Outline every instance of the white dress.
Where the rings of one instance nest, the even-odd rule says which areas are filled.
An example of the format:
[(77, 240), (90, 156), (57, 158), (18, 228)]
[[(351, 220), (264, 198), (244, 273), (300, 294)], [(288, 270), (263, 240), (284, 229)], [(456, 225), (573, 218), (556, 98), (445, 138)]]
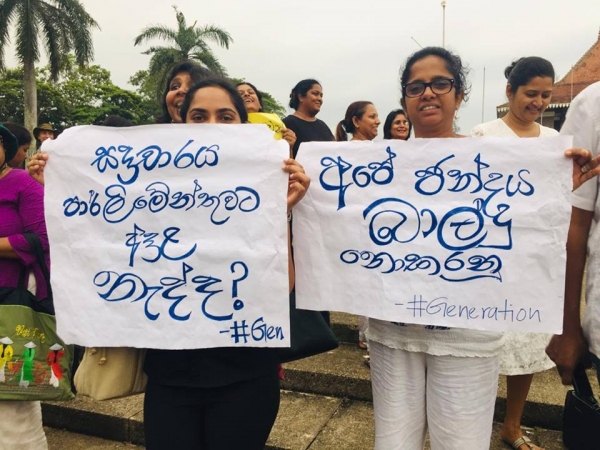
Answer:
[[(554, 363), (549, 358), (544, 351), (553, 335), (540, 333), (506, 333), (504, 339), (500, 357), (500, 373), (504, 375), (518, 375), (531, 374), (547, 370), (553, 367)], [(518, 137), (510, 127), (501, 119), (497, 119), (476, 126), (471, 132), (471, 136), (478, 137), (488, 136), (497, 137)], [(548, 127), (540, 126), (540, 137), (551, 137), (560, 134), (555, 130)]]

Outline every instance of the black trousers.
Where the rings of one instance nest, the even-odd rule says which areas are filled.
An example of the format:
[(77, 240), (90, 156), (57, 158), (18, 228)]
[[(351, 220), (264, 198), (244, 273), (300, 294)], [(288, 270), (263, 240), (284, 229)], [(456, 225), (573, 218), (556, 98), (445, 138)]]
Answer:
[(166, 386), (155, 383), (149, 378), (145, 396), (144, 413), (145, 444), (147, 450), (263, 450), (278, 412), (280, 399), (278, 371), (274, 370), (270, 373), (254, 379), (216, 388), (198, 388)]

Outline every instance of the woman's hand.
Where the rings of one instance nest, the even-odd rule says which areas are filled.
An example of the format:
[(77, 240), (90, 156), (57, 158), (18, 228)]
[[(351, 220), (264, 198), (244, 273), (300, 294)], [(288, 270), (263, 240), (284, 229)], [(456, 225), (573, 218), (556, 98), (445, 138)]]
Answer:
[(565, 151), (565, 156), (571, 158), (573, 161), (573, 190), (577, 189), (584, 183), (600, 174), (600, 156), (594, 158), (591, 152), (587, 150), (578, 148), (572, 148)]
[(289, 129), (286, 129), (282, 130), (282, 138), (288, 142), (290, 147), (290, 155), (295, 143), (297, 139), (296, 135), (294, 131)]
[(44, 186), (44, 168), (49, 157), (48, 153), (40, 153), (42, 152), (34, 154), (28, 162), (26, 166), (28, 172), (30, 176)]
[(289, 179), (287, 197), (287, 211), (290, 212), (295, 205), (305, 196), (310, 184), (310, 179), (306, 174), (303, 168), (296, 160), (290, 158), (285, 160), (283, 170), (289, 174)]

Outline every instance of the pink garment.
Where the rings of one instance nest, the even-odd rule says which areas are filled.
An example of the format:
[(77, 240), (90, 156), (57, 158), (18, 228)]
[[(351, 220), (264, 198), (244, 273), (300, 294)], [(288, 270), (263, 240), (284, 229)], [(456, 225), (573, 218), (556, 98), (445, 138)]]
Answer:
[(7, 237), (10, 244), (20, 259), (0, 258), (0, 286), (9, 287), (17, 287), (23, 264), (33, 271), (37, 284), (36, 295), (40, 298), (47, 298), (47, 289), (43, 275), (34, 255), (30, 250), (29, 246), (22, 234), (28, 232), (37, 234), (41, 241), (45, 254), (46, 262), (49, 268), (49, 249), (44, 212), (44, 193), (43, 186), (31, 178), (25, 170), (17, 169), (11, 169), (0, 181), (0, 237)]

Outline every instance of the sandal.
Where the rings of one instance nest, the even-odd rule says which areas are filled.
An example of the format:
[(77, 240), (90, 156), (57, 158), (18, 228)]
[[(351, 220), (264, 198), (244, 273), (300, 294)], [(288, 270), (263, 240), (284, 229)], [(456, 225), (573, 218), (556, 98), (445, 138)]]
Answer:
[(367, 350), (368, 348), (366, 342), (360, 341), (359, 340), (358, 346), (360, 349)]
[[(512, 448), (516, 450), (520, 449), (522, 445), (526, 445), (527, 446), (529, 450), (535, 450), (534, 445), (530, 438), (524, 435), (512, 442), (513, 443), (504, 442)], [(538, 447), (539, 448), (540, 447), (536, 445), (536, 447)]]

